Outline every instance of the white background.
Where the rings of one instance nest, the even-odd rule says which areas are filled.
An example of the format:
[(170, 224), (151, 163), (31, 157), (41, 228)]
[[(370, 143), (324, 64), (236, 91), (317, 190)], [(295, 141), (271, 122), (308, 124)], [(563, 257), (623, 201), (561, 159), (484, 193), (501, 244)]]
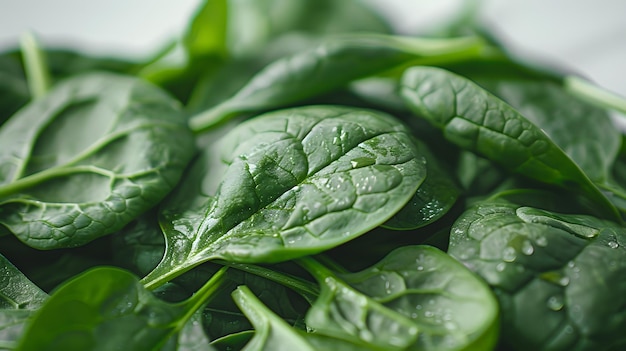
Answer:
[[(626, 97), (626, 0), (485, 0), (481, 17), (502, 35), (509, 45), (521, 53), (547, 59), (583, 74), (606, 88)], [(92, 53), (135, 58), (146, 57), (167, 40), (180, 34), (199, 0), (0, 0), (0, 51), (16, 44), (20, 34), (28, 30), (35, 32), (45, 44), (59, 44), (79, 48)], [(441, 18), (454, 13), (463, 0), (367, 0), (382, 13), (395, 18), (394, 23), (402, 32), (415, 32), (435, 24)]]

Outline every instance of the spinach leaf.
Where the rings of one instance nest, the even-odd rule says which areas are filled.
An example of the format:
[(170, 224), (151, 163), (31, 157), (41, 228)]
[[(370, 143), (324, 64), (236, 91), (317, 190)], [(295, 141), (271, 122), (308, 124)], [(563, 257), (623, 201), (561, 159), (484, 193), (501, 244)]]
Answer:
[(27, 84), (25, 79), (23, 70), (18, 60), (9, 53), (0, 54), (0, 126), (14, 113), (21, 107), (27, 103), (30, 97)]
[[(502, 341), (514, 349), (521, 350), (604, 350), (615, 344), (624, 343), (623, 330), (626, 326), (626, 286), (622, 278), (626, 272), (626, 233), (622, 226), (586, 215), (556, 213), (507, 201), (504, 197), (477, 203), (462, 215), (452, 228), (449, 253), (485, 279), (495, 291), (502, 307)], [(536, 196), (537, 202), (541, 202), (544, 196)]]
[(304, 265), (323, 287), (320, 297), (309, 311), (306, 319), (307, 325), (317, 332), (351, 340), (372, 344), (381, 349), (439, 350), (490, 350), (494, 348), (498, 337), (498, 305), (489, 288), (468, 270), (443, 252), (431, 246), (421, 245), (400, 247), (391, 252), (378, 263), (357, 273), (334, 274), (318, 263), (309, 259), (302, 261)]
[(64, 284), (56, 290), (34, 316), (21, 339), (17, 350), (74, 350), (155, 349), (165, 343), (168, 338), (183, 327), (187, 321), (221, 286), (225, 271), (221, 270), (214, 276), (192, 297), (180, 303), (172, 304), (159, 300), (141, 285), (137, 277), (129, 272), (116, 268), (103, 266), (87, 271)]
[(240, 286), (232, 294), (235, 302), (250, 321), (255, 328), (255, 332), (252, 338), (241, 351), (268, 350), (266, 351), (297, 350), (309, 351), (320, 350), (364, 350), (363, 345), (353, 344), (344, 340), (332, 338), (314, 333), (306, 333), (293, 328), (282, 319), (276, 315), (268, 308), (245, 286)]
[(158, 89), (135, 78), (103, 73), (80, 76), (61, 83), (44, 98), (29, 104), (0, 128), (0, 223), (29, 245), (39, 249), (48, 249), (82, 245), (98, 237), (114, 232), (157, 203), (175, 186), (194, 150), (193, 138), (186, 125), (178, 103)]
[(615, 159), (620, 146), (620, 131), (615, 128), (607, 112), (580, 100), (567, 92), (561, 85), (547, 80), (509, 79), (500, 78), (496, 79), (477, 79), (478, 83), (508, 103), (534, 124), (540, 128), (595, 182), (600, 183), (606, 181), (612, 164)]
[(390, 25), (375, 12), (363, 0), (345, 0), (340, 2), (332, 0), (267, 0), (263, 1), (249, 0), (229, 0), (228, 5), (228, 44), (229, 52), (236, 58), (244, 58), (257, 56), (274, 42), (284, 37), (294, 37), (300, 35), (322, 37), (332, 34), (353, 32), (386, 33), (391, 33)]
[(13, 349), (18, 339), (23, 332), (24, 326), (32, 315), (34, 311), (42, 305), (49, 296), (36, 286), (2, 255), (0, 255), (0, 349)]
[(217, 258), (237, 262), (279, 262), (321, 251), (336, 246), (364, 233), (387, 220), (407, 202), (425, 178), (425, 164), (421, 153), (402, 124), (389, 115), (373, 111), (331, 106), (310, 106), (273, 112), (240, 124), (222, 139), (222, 143), (215, 150), (222, 150), (221, 160), (225, 166), (212, 169), (213, 173), (206, 173), (207, 164), (220, 162), (208, 156), (205, 164), (195, 164), (180, 187), (164, 208), (161, 223), (167, 242), (165, 255), (157, 268), (143, 280), (149, 286), (159, 285), (200, 263)]
[(420, 116), (425, 118), (443, 131), (445, 138), (465, 149), (475, 152), (499, 164), (509, 170), (542, 182), (556, 185), (585, 196), (594, 203), (597, 215), (615, 219), (621, 218), (616, 209), (603, 193), (594, 185), (586, 174), (538, 127), (528, 120), (512, 107), (467, 79), (442, 69), (431, 67), (413, 67), (406, 71), (403, 77), (401, 93), (408, 105)]
[(440, 40), (368, 34), (348, 34), (332, 38), (308, 50), (277, 60), (258, 73), (232, 97), (211, 109), (191, 117), (190, 126), (195, 131), (202, 131), (237, 115), (248, 112), (255, 112), (280, 107), (338, 89), (354, 80), (389, 70), (409, 61), (423, 61), (452, 60), (456, 57), (464, 58), (470, 55), (477, 55), (482, 45), (482, 40), (472, 37)]
[(42, 305), (47, 298), (47, 294), (35, 285), (26, 277), (12, 264), (7, 260), (4, 256), (0, 255), (0, 285), (0, 309), (35, 309)]

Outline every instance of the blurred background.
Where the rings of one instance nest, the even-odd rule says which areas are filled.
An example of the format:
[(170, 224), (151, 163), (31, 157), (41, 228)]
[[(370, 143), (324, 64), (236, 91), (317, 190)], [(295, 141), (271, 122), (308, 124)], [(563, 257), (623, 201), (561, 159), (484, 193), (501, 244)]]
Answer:
[[(626, 0), (484, 0), (478, 13), (482, 21), (494, 28), (502, 39), (517, 52), (546, 60), (582, 74), (605, 88), (626, 96), (626, 19)], [(157, 1), (152, 0), (0, 0), (0, 51), (15, 47), (22, 32), (30, 30), (37, 34), (45, 45), (57, 45), (80, 49), (89, 53), (138, 59), (145, 58), (157, 51), (166, 41), (179, 35), (200, 0)], [(459, 12), (466, 2), (457, 0), (365, 0), (383, 15), (392, 19), (393, 26), (402, 33), (413, 34), (425, 31)]]

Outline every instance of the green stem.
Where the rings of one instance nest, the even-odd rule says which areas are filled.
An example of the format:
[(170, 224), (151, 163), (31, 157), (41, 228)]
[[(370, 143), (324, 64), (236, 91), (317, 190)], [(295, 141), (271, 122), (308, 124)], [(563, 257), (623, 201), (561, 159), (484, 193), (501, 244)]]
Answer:
[(47, 66), (44, 53), (40, 46), (38, 41), (34, 34), (27, 32), (21, 36), (21, 49), (23, 57), (25, 71), (30, 91), (33, 99), (38, 99), (45, 96), (50, 86), (50, 77)]
[(179, 320), (181, 328), (191, 316), (214, 296), (217, 291), (227, 287), (223, 284), (226, 280), (226, 272), (229, 267), (223, 267), (215, 273), (201, 288), (188, 299), (179, 304), (186, 310), (184, 317)]
[(218, 260), (214, 262), (221, 264), (249, 273), (265, 278), (287, 287), (297, 292), (308, 302), (312, 304), (319, 294), (319, 290), (317, 285), (303, 279), (284, 273), (263, 267), (251, 264), (237, 263)]
[(598, 86), (587, 80), (574, 76), (566, 76), (564, 79), (564, 88), (571, 93), (578, 97), (599, 107), (612, 109), (626, 116), (626, 98)]
[(309, 256), (310, 257), (303, 257), (296, 260), (297, 265), (298, 264), (310, 273), (314, 278), (320, 282), (322, 282), (325, 278), (330, 276), (334, 276), (333, 272), (331, 271), (322, 264), (315, 259)]

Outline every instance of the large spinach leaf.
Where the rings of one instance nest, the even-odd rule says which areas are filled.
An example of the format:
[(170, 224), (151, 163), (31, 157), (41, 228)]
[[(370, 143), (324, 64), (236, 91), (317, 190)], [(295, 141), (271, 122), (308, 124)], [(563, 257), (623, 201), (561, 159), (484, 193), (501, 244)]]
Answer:
[(310, 259), (301, 261), (322, 286), (320, 297), (308, 312), (306, 319), (307, 325), (317, 332), (382, 349), (439, 350), (490, 350), (494, 348), (498, 338), (498, 305), (489, 288), (471, 272), (443, 252), (431, 246), (403, 246), (393, 251), (375, 265), (356, 273), (334, 274), (318, 263)]
[[(625, 340), (622, 331), (626, 326), (626, 285), (622, 278), (626, 272), (626, 233), (623, 228), (613, 223), (585, 215), (560, 214), (499, 199), (479, 203), (462, 215), (452, 228), (449, 253), (485, 279), (495, 291), (502, 307), (503, 342), (517, 350), (604, 350)], [(535, 202), (542, 202), (545, 197), (534, 194)]]
[(187, 127), (178, 103), (158, 89), (134, 78), (110, 74), (91, 74), (70, 79), (59, 85), (44, 98), (29, 104), (0, 128), (0, 223), (29, 245), (41, 249), (47, 249), (80, 245), (119, 229), (135, 217), (160, 201), (175, 186), (194, 150), (193, 138)]
[(477, 55), (482, 47), (482, 41), (475, 37), (434, 40), (396, 36), (365, 34), (351, 34), (332, 38), (310, 49), (273, 62), (257, 74), (232, 97), (211, 109), (196, 115), (190, 121), (191, 128), (196, 131), (202, 131), (241, 113), (254, 112), (281, 107), (337, 89), (354, 80), (389, 70), (408, 61), (454, 60), (455, 57), (464, 58), (470, 55)]
[(143, 281), (150, 286), (157, 285), (204, 261), (218, 258), (238, 262), (277, 262), (322, 251), (345, 242), (384, 222), (402, 207), (415, 192), (426, 176), (426, 168), (424, 158), (403, 125), (392, 117), (383, 113), (344, 107), (311, 106), (268, 113), (239, 125), (224, 137), (217, 150), (222, 150), (221, 160), (224, 166), (216, 165), (209, 174), (204, 171), (220, 161), (211, 157), (195, 165), (164, 209), (161, 221), (168, 245), (161, 264)]
[(155, 349), (164, 344), (170, 336), (184, 327), (186, 323), (193, 315), (221, 286), (225, 270), (218, 271), (196, 294), (183, 302), (172, 304), (158, 299), (142, 286), (137, 277), (126, 271), (111, 267), (99, 267), (80, 274), (57, 289), (35, 315), (22, 336), (17, 350), (101, 350), (130, 349), (142, 350)]
[(512, 107), (469, 80), (445, 70), (432, 67), (414, 67), (407, 70), (403, 77), (401, 93), (409, 107), (443, 131), (445, 138), (465, 149), (478, 153), (512, 171), (543, 182), (556, 185), (584, 195), (596, 205), (590, 208), (596, 209), (597, 215), (614, 219), (620, 218), (616, 209), (603, 193), (594, 185), (586, 174), (538, 127), (532, 123)]

